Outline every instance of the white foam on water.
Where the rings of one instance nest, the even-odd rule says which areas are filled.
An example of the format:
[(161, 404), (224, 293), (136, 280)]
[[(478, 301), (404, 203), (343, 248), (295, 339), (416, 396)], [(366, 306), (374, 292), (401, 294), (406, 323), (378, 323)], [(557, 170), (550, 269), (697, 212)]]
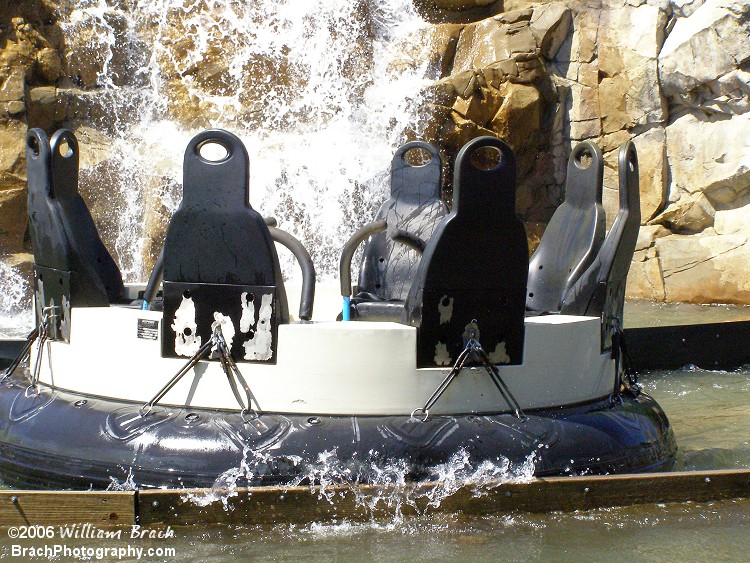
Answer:
[[(500, 455), (496, 461), (485, 460), (475, 464), (465, 449), (459, 450), (444, 463), (420, 469), (428, 478), (420, 483), (410, 480), (414, 470), (411, 464), (403, 460), (385, 461), (375, 452), (371, 452), (367, 460), (340, 459), (336, 448), (319, 453), (314, 461), (304, 461), (300, 456), (289, 460), (298, 472), (295, 477), (279, 485), (283, 488), (306, 486), (317, 500), (334, 506), (344, 498), (353, 498), (355, 507), (362, 510), (378, 526), (400, 526), (414, 514), (423, 515), (438, 509), (443, 501), (465, 488), (469, 488), (473, 497), (485, 496), (491, 489), (508, 482), (529, 482), (533, 477), (537, 459), (536, 453), (531, 453), (521, 464), (514, 464)], [(244, 458), (239, 467), (231, 469), (219, 476), (209, 493), (187, 493), (182, 499), (202, 507), (220, 501), (226, 511), (232, 509), (231, 499), (239, 495), (238, 485), (256, 482), (265, 475), (272, 458), (271, 453), (259, 453), (246, 449)], [(351, 525), (347, 522), (339, 522), (331, 528), (330, 524), (311, 523), (307, 529), (315, 534), (327, 529), (333, 533), (344, 533)]]
[(0, 279), (2, 286), (0, 293), (0, 336), (16, 338), (25, 337), (33, 326), (31, 291), (27, 281), (19, 270), (0, 259)]

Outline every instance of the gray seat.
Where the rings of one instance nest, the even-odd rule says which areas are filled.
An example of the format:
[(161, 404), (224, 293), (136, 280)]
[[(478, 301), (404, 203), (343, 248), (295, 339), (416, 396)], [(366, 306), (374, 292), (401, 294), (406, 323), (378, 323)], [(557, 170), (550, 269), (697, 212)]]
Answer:
[(629, 140), (620, 147), (618, 158), (619, 190), (619, 209), (614, 221), (596, 258), (586, 271), (565, 294), (560, 313), (593, 316), (602, 318), (602, 349), (610, 349), (612, 336), (615, 325), (622, 326), (626, 281), (636, 244), (641, 221), (639, 183), (639, 174), (637, 154), (634, 144)]
[(595, 259), (605, 239), (606, 227), (605, 213), (602, 204), (603, 174), (603, 157), (599, 148), (593, 143), (587, 141), (579, 144), (573, 149), (568, 162), (564, 201), (556, 210), (546, 228), (540, 243), (530, 261), (526, 302), (527, 311), (538, 313), (558, 313), (565, 295)]
[[(351, 316), (352, 320), (400, 321), (405, 300), (417, 271), (426, 242), (431, 236), (440, 219), (447, 214), (447, 208), (441, 197), (441, 160), (438, 152), (430, 143), (415, 141), (404, 145), (397, 150), (392, 160), (390, 182), (391, 191), (390, 198), (381, 205), (374, 222), (366, 226), (352, 237), (345, 248), (353, 250), (362, 240), (366, 239), (359, 275), (358, 294), (351, 299)], [(406, 154), (415, 149), (421, 149), (430, 154), (430, 160), (421, 166), (411, 165), (406, 159)], [(349, 277), (345, 262), (349, 257), (347, 251), (342, 259), (342, 293), (350, 292)]]

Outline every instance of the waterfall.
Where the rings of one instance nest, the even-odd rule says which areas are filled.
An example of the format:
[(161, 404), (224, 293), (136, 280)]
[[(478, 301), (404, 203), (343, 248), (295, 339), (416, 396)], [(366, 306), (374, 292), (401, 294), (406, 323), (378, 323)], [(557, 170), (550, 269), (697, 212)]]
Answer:
[[(404, 131), (419, 131), (416, 115), (422, 88), (437, 77), (435, 69), (416, 50), (429, 48), (428, 42), (417, 39), (428, 29), (409, 2), (358, 0), (194, 0), (139, 0), (114, 8), (104, 0), (82, 0), (65, 10), (61, 24), (66, 37), (68, 67), (73, 99), (86, 106), (66, 126), (79, 129), (82, 162), (80, 188), (127, 282), (143, 281), (161, 245), (164, 229), (181, 196), (183, 152), (190, 138), (204, 128), (225, 128), (241, 137), (250, 154), (250, 197), (252, 206), (266, 216), (276, 216), (280, 227), (298, 237), (310, 252), (320, 279), (335, 278), (340, 249), (353, 230), (371, 219), (387, 194), (389, 163), (396, 148), (406, 140)], [(295, 278), (298, 271), (290, 253), (279, 252), (285, 277)], [(1, 313), (9, 314), (5, 301)]]

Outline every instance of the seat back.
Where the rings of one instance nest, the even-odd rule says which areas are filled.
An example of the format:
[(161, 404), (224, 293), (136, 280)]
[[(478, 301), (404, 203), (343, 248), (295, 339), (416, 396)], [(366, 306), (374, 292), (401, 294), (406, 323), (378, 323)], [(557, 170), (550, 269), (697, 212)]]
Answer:
[(100, 238), (92, 217), (84, 201), (78, 192), (79, 150), (77, 139), (71, 131), (63, 129), (56, 132), (50, 140), (52, 161), (51, 174), (56, 195), (66, 227), (71, 233), (83, 260), (92, 267), (103, 284), (110, 304), (120, 301), (124, 298), (124, 286), (120, 270)]
[(52, 336), (68, 341), (70, 325), (70, 307), (105, 306), (122, 298), (124, 291), (119, 269), (101, 241), (88, 208), (78, 192), (78, 145), (74, 135), (68, 130), (59, 130), (50, 141), (42, 129), (31, 129), (27, 135), (27, 162), (29, 226), (34, 256), (37, 314), (39, 321), (44, 307), (57, 307)]
[[(208, 130), (191, 139), (185, 152), (182, 202), (170, 221), (165, 237), (163, 274), (164, 312), (162, 354), (169, 357), (191, 356), (211, 337), (215, 323), (220, 323), (234, 361), (275, 362), (278, 323), (288, 323), (287, 301), (275, 247), (265, 220), (249, 204), (249, 157), (240, 139), (225, 130)], [(222, 158), (211, 160), (203, 155), (209, 145), (218, 146), (227, 153)]]
[[(430, 238), (440, 218), (447, 214), (447, 208), (441, 199), (441, 160), (438, 151), (427, 142), (415, 141), (406, 144), (397, 150), (391, 162), (391, 197), (382, 204), (374, 220), (386, 219), (389, 230), (371, 236), (365, 246), (359, 274), (358, 289), (379, 299), (405, 301), (422, 257), (416, 250), (396, 241), (390, 236), (396, 228), (426, 241)], [(411, 165), (404, 158), (412, 149), (423, 149), (429, 153), (430, 161), (420, 166)]]
[[(579, 144), (573, 149), (568, 162), (564, 201), (554, 213), (535, 252), (530, 260), (526, 304), (527, 310), (537, 312), (559, 312), (562, 300), (566, 292), (594, 261), (605, 238), (606, 228), (605, 212), (602, 205), (603, 171), (604, 166), (602, 153), (595, 144), (587, 141)], [(586, 159), (591, 160), (586, 167)]]
[(621, 146), (618, 157), (619, 191), (619, 209), (616, 217), (594, 262), (565, 295), (561, 309), (561, 313), (594, 316), (599, 316), (602, 320), (602, 349), (610, 349), (613, 326), (618, 323), (621, 328), (625, 295), (626, 280), (635, 249), (641, 219), (637, 152), (631, 140)]
[[(450, 213), (441, 220), (427, 245), (405, 304), (404, 322), (417, 327), (417, 362), (420, 367), (452, 364), (463, 349), (469, 336), (477, 338), (495, 363), (520, 364), (523, 358), (525, 302), (528, 267), (528, 247), (524, 226), (515, 214), (516, 166), (514, 154), (507, 144), (493, 137), (481, 137), (468, 142), (457, 155), (454, 177), (453, 206)], [(478, 163), (483, 151), (494, 151), (502, 158), (495, 164), (487, 168)]]

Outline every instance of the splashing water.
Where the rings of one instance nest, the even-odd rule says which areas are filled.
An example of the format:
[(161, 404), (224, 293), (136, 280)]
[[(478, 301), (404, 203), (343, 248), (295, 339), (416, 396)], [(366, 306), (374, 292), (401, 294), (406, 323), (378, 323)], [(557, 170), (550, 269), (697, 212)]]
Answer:
[[(422, 514), (431, 509), (437, 509), (445, 499), (467, 486), (475, 497), (484, 496), (493, 488), (510, 481), (527, 482), (533, 479), (537, 458), (533, 452), (520, 464), (514, 464), (501, 455), (496, 462), (485, 460), (477, 464), (472, 463), (469, 452), (461, 448), (444, 463), (422, 469), (430, 486), (410, 480), (415, 468), (405, 460), (385, 461), (373, 450), (365, 460), (341, 460), (335, 448), (320, 453), (314, 461), (306, 462), (300, 457), (288, 460), (297, 468), (297, 476), (278, 486), (284, 488), (308, 485), (312, 495), (333, 505), (340, 499), (353, 495), (354, 505), (373, 517), (386, 515), (394, 526), (404, 521), (406, 509), (411, 513)], [(253, 452), (247, 449), (239, 467), (228, 470), (218, 478), (209, 493), (188, 493), (182, 498), (199, 506), (206, 506), (215, 502), (221, 502), (225, 510), (232, 510), (231, 498), (238, 496), (238, 482), (254, 483), (267, 470), (271, 456), (268, 452)]]
[[(82, 193), (116, 189), (117, 207), (101, 222), (110, 226), (108, 235), (127, 281), (145, 278), (144, 253), (157, 252), (163, 227), (180, 200), (182, 153), (190, 138), (204, 127), (226, 128), (241, 137), (251, 156), (251, 203), (266, 216), (276, 216), (281, 227), (298, 237), (308, 247), (321, 278), (334, 274), (340, 248), (356, 226), (369, 221), (386, 194), (389, 163), (395, 148), (404, 141), (401, 134), (414, 123), (413, 107), (432, 70), (428, 64), (406, 59), (399, 44), (427, 27), (410, 4), (391, 0), (369, 3), (358, 0), (297, 0), (254, 2), (207, 0), (188, 4), (172, 0), (137, 3), (127, 17), (126, 32), (112, 23), (114, 10), (103, 0), (85, 3), (69, 15), (66, 33), (90, 31), (92, 49), (101, 59), (98, 81), (109, 109), (90, 125), (114, 137), (107, 163), (82, 174)], [(118, 30), (133, 45), (130, 62), (117, 64)], [(297, 272), (290, 254), (283, 265), (287, 277)], [(102, 172), (109, 181), (101, 184)]]
[(0, 280), (2, 280), (2, 291), (0, 291), (0, 334), (13, 338), (24, 337), (30, 331), (33, 322), (31, 310), (31, 291), (26, 280), (19, 270), (0, 259)]
[(127, 474), (124, 480), (122, 481), (113, 476), (110, 476), (110, 483), (105, 490), (110, 491), (135, 491), (139, 488), (134, 476), (132, 468), (128, 468)]

